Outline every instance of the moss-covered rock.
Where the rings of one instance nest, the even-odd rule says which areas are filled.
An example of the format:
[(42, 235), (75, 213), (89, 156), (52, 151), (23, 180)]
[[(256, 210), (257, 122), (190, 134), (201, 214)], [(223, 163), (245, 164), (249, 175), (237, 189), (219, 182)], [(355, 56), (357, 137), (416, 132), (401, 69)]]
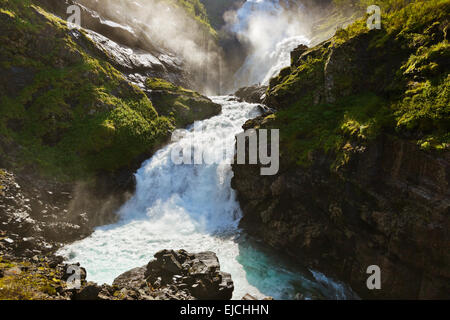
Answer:
[(0, 300), (47, 300), (64, 299), (64, 297), (59, 295), (66, 286), (65, 282), (61, 280), (61, 272), (51, 267), (43, 260), (37, 263), (33, 263), (29, 261), (16, 261), (4, 258), (0, 255)]
[[(279, 76), (270, 81), (266, 102), (279, 111), (269, 116), (265, 115), (247, 122), (244, 128), (280, 129), (280, 172), (274, 176), (259, 176), (260, 165), (233, 165), (232, 187), (236, 190), (243, 213), (241, 225), (248, 232), (278, 250), (285, 252), (299, 262), (348, 283), (362, 298), (445, 299), (449, 298), (450, 258), (448, 249), (450, 220), (448, 215), (450, 201), (448, 193), (450, 165), (449, 138), (450, 123), (448, 37), (450, 2), (442, 0), (380, 0), (382, 4), (395, 4), (390, 11), (383, 14), (383, 29), (368, 31), (363, 18), (346, 29), (339, 30), (331, 40), (309, 49), (301, 48), (294, 52), (291, 66), (281, 71)], [(382, 290), (368, 290), (366, 285), (368, 265), (379, 265), (382, 271)], [(354, 4), (360, 0), (348, 0)]]
[(160, 117), (143, 91), (127, 82), (119, 72), (101, 57), (95, 55), (94, 45), (83, 31), (69, 30), (65, 22), (48, 13), (36, 5), (34, 1), (1, 0), (0, 22), (2, 26), (0, 57), (0, 114), (0, 138), (2, 153), (7, 152), (16, 167), (30, 165), (41, 172), (64, 179), (87, 178), (99, 171), (113, 171), (130, 164), (135, 158), (162, 143), (174, 125), (165, 117)]
[(450, 2), (442, 0), (414, 1), (382, 15), (383, 26), (381, 30), (368, 30), (365, 18), (357, 21), (345, 29), (338, 30), (332, 39), (310, 49), (300, 48), (293, 53), (292, 65), (280, 72), (279, 76), (271, 80), (266, 99), (267, 104), (280, 110), (276, 118), (269, 126), (277, 128), (282, 127), (281, 137), (286, 153), (298, 164), (308, 164), (308, 154), (319, 150), (336, 153), (336, 166), (342, 165), (342, 159), (347, 158), (345, 145), (357, 142), (361, 144), (383, 133), (390, 133), (413, 141), (426, 149), (444, 150), (449, 148), (450, 109), (449, 80), (449, 26)]
[(175, 5), (179, 6), (185, 10), (193, 19), (207, 30), (213, 37), (217, 36), (216, 30), (211, 26), (210, 19), (206, 10), (201, 0), (164, 0)]
[(193, 123), (194, 121), (206, 119), (219, 114), (221, 111), (221, 106), (213, 102), (208, 98), (194, 91), (186, 89), (159, 78), (148, 78), (146, 82), (146, 87), (150, 90), (149, 94), (154, 105), (159, 114), (173, 119), (177, 127), (185, 127)]

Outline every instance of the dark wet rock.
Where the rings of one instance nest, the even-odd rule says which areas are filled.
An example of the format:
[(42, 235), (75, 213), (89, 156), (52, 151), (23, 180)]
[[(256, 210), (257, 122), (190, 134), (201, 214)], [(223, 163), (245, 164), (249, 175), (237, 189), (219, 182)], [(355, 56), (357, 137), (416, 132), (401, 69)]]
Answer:
[(49, 260), (48, 264), (50, 268), (55, 268), (59, 265), (63, 264), (64, 260), (65, 259), (61, 256), (51, 256), (48, 258)]
[(149, 262), (147, 266), (133, 269), (121, 275), (114, 280), (113, 286), (116, 287), (126, 288), (120, 293), (124, 296), (134, 298), (130, 293), (132, 292), (139, 297), (144, 296), (151, 297), (154, 299), (217, 299), (226, 300), (231, 299), (234, 288), (233, 282), (230, 274), (220, 271), (220, 265), (217, 256), (212, 252), (205, 252), (194, 254), (189, 253), (183, 250), (176, 251), (170, 250), (164, 250), (155, 254), (155, 259)]
[[(149, 263), (146, 274), (151, 282), (155, 279), (161, 277), (165, 282), (169, 275), (175, 276), (178, 275), (183, 277), (172, 281), (188, 285), (187, 289), (196, 299), (230, 299), (234, 288), (233, 283), (229, 274), (220, 271), (220, 265), (216, 255), (212, 252), (206, 252), (195, 254), (190, 254), (182, 250), (177, 252), (171, 251), (164, 251), (155, 256), (156, 259)], [(182, 269), (177, 268), (182, 265)]]
[[(313, 154), (313, 165), (307, 168), (288, 166), (281, 157), (280, 173), (275, 176), (260, 176), (258, 166), (233, 165), (234, 176), (232, 186), (237, 192), (244, 215), (240, 225), (251, 234), (262, 239), (271, 246), (286, 253), (298, 262), (332, 275), (349, 284), (361, 298), (444, 298), (449, 296), (450, 271), (448, 265), (450, 260), (449, 239), (450, 222), (448, 213), (450, 206), (448, 191), (450, 166), (449, 154), (432, 155), (422, 151), (416, 145), (406, 141), (385, 136), (373, 142), (357, 154), (346, 167), (336, 172), (330, 172), (331, 158), (319, 153)], [(374, 264), (379, 265), (382, 271), (382, 290), (369, 291), (366, 286), (367, 267)], [(247, 127), (258, 126), (264, 118), (247, 123)]]
[(102, 290), (102, 287), (101, 287), (95, 283), (91, 282), (88, 282), (85, 286), (74, 294), (72, 298), (74, 300), (97, 300), (99, 299), (99, 295)]
[(264, 99), (265, 93), (267, 89), (267, 86), (263, 86), (255, 85), (253, 86), (240, 88), (238, 91), (236, 91), (234, 95), (244, 101), (250, 103), (262, 103)]
[(297, 65), (297, 62), (302, 55), (309, 49), (308, 46), (304, 45), (305, 44), (300, 44), (299, 46), (292, 51), (290, 55), (291, 57), (291, 65)]
[(113, 283), (113, 286), (126, 288), (126, 287), (131, 288), (141, 288), (141, 287), (146, 285), (145, 278), (146, 267), (137, 267), (122, 274), (116, 278), (115, 279)]
[[(0, 232), (5, 236), (0, 238), (4, 245), (0, 245), (0, 254), (13, 253), (19, 257), (31, 257), (37, 254), (53, 253), (63, 244), (81, 239), (89, 235), (95, 227), (102, 224), (114, 222), (116, 217), (114, 212), (120, 203), (114, 201), (103, 208), (103, 196), (99, 194), (95, 195), (81, 185), (72, 185), (41, 178), (33, 174), (22, 173), (18, 175), (4, 169), (0, 169)], [(124, 191), (119, 188), (118, 195)], [(107, 198), (112, 196), (107, 194)]]

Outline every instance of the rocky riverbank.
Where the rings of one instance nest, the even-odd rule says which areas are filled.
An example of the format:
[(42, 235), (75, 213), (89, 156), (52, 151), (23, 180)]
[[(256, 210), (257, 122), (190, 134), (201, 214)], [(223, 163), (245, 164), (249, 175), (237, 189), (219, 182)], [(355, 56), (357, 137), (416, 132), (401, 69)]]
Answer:
[(205, 252), (192, 254), (182, 250), (176, 251), (164, 250), (155, 254), (155, 259), (149, 262), (147, 266), (131, 270), (117, 277), (112, 285), (99, 285), (95, 283), (86, 281), (87, 274), (85, 269), (78, 264), (64, 264), (61, 257), (35, 256), (25, 260), (19, 260), (0, 256), (0, 300), (8, 299), (45, 300), (192, 300), (201, 299), (227, 300), (231, 299), (234, 287), (230, 275), (221, 271), (219, 262), (215, 254), (211, 252)]

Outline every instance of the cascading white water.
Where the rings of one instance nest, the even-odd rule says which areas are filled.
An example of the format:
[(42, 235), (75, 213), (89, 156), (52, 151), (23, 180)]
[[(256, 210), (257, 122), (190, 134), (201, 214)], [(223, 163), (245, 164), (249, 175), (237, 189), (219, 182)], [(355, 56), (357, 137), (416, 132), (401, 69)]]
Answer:
[(250, 52), (243, 65), (238, 71), (235, 76), (235, 84), (236, 88), (248, 85), (259, 84), (267, 84), (272, 77), (276, 76), (281, 69), (290, 65), (290, 52), (301, 44), (308, 45), (310, 42), (306, 35), (307, 29), (306, 17), (302, 12), (302, 6), (285, 0), (247, 0), (239, 10), (229, 18), (228, 24), (230, 29), (237, 34), (241, 41), (248, 44)]
[[(343, 286), (326, 282), (320, 274), (308, 277), (289, 267), (272, 253), (260, 248), (238, 229), (241, 212), (230, 184), (232, 172), (229, 162), (231, 153), (221, 163), (206, 165), (175, 165), (171, 159), (172, 150), (182, 145), (192, 143), (192, 131), (179, 140), (162, 149), (142, 165), (136, 175), (137, 181), (137, 190), (133, 198), (120, 209), (120, 221), (116, 224), (98, 228), (90, 237), (62, 248), (59, 253), (72, 262), (80, 262), (88, 271), (88, 280), (100, 283), (111, 283), (115, 277), (128, 270), (146, 264), (157, 251), (164, 249), (184, 249), (191, 252), (197, 252), (210, 250), (216, 252), (219, 258), (222, 270), (231, 273), (235, 285), (234, 298), (239, 299), (247, 293), (260, 297), (268, 295), (278, 299), (292, 299), (299, 291), (306, 297), (346, 298), (346, 294)], [(257, 106), (252, 104), (236, 102), (228, 97), (216, 97), (212, 99), (224, 107), (221, 115), (197, 123), (204, 130), (195, 133), (194, 147), (201, 151), (209, 151), (222, 148), (224, 143), (233, 148), (235, 135), (241, 131), (243, 123), (248, 119), (256, 117), (259, 113)]]

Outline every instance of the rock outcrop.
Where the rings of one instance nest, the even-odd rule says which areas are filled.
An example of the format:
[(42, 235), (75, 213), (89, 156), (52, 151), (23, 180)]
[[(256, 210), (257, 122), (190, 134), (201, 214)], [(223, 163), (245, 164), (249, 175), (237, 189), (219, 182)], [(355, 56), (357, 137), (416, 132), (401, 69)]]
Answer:
[[(241, 224), (247, 232), (264, 240), (267, 244), (288, 254), (303, 264), (337, 277), (348, 284), (363, 298), (449, 298), (450, 229), (449, 210), (450, 154), (435, 156), (422, 152), (415, 144), (385, 136), (361, 151), (344, 169), (334, 173), (330, 172), (331, 159), (322, 153), (313, 155), (314, 164), (310, 168), (290, 167), (282, 163), (280, 175), (272, 177), (261, 177), (259, 166), (233, 166), (234, 176), (231, 186), (236, 189), (244, 215)], [(367, 275), (366, 270), (369, 265), (379, 265), (382, 271), (382, 290), (369, 291), (366, 286)]]
[(254, 85), (256, 86), (245, 87), (241, 88), (233, 94), (237, 97), (248, 103), (262, 103), (265, 97), (266, 89), (267, 91), (267, 86), (262, 86)]
[(198, 299), (219, 300), (227, 300), (231, 299), (234, 287), (230, 275), (221, 271), (217, 256), (212, 252), (207, 252), (192, 254), (185, 251), (164, 250), (155, 254), (155, 260), (150, 261), (146, 267), (139, 267), (126, 272), (115, 279), (113, 285), (99, 285), (93, 282), (86, 282), (87, 271), (78, 264), (64, 264), (61, 257), (35, 256), (25, 260), (19, 260), (0, 254), (0, 299), (34, 299), (57, 300), (194, 300)]
[[(107, 194), (97, 193), (90, 187), (84, 184), (63, 183), (56, 180), (45, 179), (27, 172), (15, 174), (5, 169), (0, 169), (0, 240), (0, 256), (7, 254), (17, 257), (31, 257), (38, 254), (51, 254), (63, 245), (89, 236), (97, 226), (115, 222), (117, 218), (114, 212), (124, 202), (130, 198), (133, 185), (121, 185), (116, 181), (115, 191), (109, 189), (112, 193)], [(9, 238), (9, 242), (3, 240)]]
[[(265, 101), (271, 107), (278, 110), (275, 114), (262, 116), (247, 123), (243, 128), (280, 129), (280, 172), (275, 176), (260, 176), (260, 167), (255, 165), (233, 165), (234, 177), (231, 185), (236, 190), (244, 215), (241, 224), (250, 233), (301, 262), (350, 284), (353, 290), (362, 298), (448, 299), (450, 291), (450, 210), (450, 157), (448, 137), (449, 121), (448, 70), (448, 15), (450, 6), (448, 2), (413, 1), (408, 8), (408, 24), (402, 12), (393, 11), (384, 18), (384, 29), (369, 31), (365, 26), (365, 20), (358, 21), (347, 29), (339, 30), (334, 38), (313, 48), (299, 47), (292, 54), (292, 65), (280, 72), (279, 76), (271, 80)], [(369, 290), (366, 285), (367, 267), (377, 265), (381, 268), (382, 290)]]
[(176, 126), (183, 128), (193, 123), (197, 120), (201, 120), (213, 117), (221, 113), (221, 106), (215, 103), (209, 98), (191, 90), (186, 89), (159, 78), (148, 78), (145, 83), (145, 91), (152, 101), (155, 108), (160, 115), (174, 118)]
[(194, 299), (207, 300), (227, 300), (231, 299), (234, 288), (230, 274), (220, 271), (220, 265), (217, 256), (212, 252), (205, 252), (193, 254), (182, 250), (177, 251), (169, 250), (164, 250), (155, 254), (155, 260), (150, 261), (146, 267), (137, 268), (129, 271), (121, 275), (114, 280), (113, 286), (125, 287), (129, 290), (139, 291), (144, 288), (147, 295), (159, 299), (177, 299), (190, 300)]
[[(183, 59), (166, 48), (152, 36), (152, 32), (145, 23), (134, 18), (132, 23), (128, 24), (119, 10), (127, 10), (131, 12), (140, 12), (142, 8), (138, 2), (120, 3), (113, 3), (108, 6), (99, 5), (97, 1), (85, 0), (44, 0), (39, 3), (54, 14), (65, 20), (69, 16), (66, 9), (72, 5), (78, 5), (81, 14), (80, 22), (86, 33), (93, 41), (98, 49), (106, 54), (106, 59), (115, 67), (126, 75), (129, 80), (143, 88), (146, 77), (158, 77), (185, 87), (191, 87), (197, 76), (191, 72)], [(118, 6), (116, 11), (109, 7)]]

